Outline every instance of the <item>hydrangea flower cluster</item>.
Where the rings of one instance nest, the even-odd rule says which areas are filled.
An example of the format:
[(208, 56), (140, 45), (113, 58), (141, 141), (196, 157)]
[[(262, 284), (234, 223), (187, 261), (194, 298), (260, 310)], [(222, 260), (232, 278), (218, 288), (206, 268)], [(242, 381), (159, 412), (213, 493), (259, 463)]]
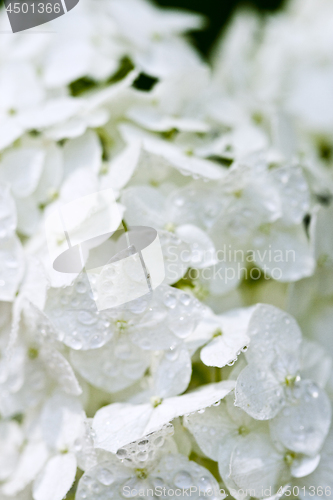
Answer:
[[(0, 54), (0, 500), (112, 500), (141, 497), (207, 497), (222, 500), (228, 495), (238, 500), (289, 497), (304, 500), (333, 495), (333, 438), (332, 415), (333, 387), (333, 141), (333, 6), (330, 0), (291, 0), (284, 10), (265, 19), (249, 10), (238, 11), (219, 41), (210, 62), (203, 61), (185, 35), (204, 26), (204, 20), (195, 14), (158, 8), (146, 0), (81, 0), (75, 10), (30, 34), (2, 35)], [(148, 226), (157, 229), (165, 266), (165, 281), (146, 295), (114, 308), (98, 311), (85, 269), (76, 274), (56, 272), (46, 247), (45, 219), (57, 208), (78, 198), (112, 188), (123, 227)], [(5, 13), (0, 13), (0, 31), (10, 29)], [(105, 280), (102, 288), (106, 293), (111, 281)]]

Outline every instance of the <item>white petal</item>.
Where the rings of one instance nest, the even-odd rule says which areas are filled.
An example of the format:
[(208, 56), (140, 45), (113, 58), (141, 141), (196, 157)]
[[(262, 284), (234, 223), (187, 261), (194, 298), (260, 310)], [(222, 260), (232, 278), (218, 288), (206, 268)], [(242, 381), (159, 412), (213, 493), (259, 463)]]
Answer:
[(89, 167), (78, 168), (71, 173), (66, 179), (63, 183), (61, 187), (61, 201), (65, 203), (69, 202), (81, 197), (94, 193), (98, 191), (98, 179), (96, 173), (92, 172)]
[(34, 198), (40, 203), (49, 203), (58, 192), (57, 190), (63, 177), (63, 149), (54, 143), (52, 143), (44, 147), (45, 155), (45, 159), (42, 173), (40, 177), (38, 185), (34, 193)]
[(116, 403), (102, 408), (98, 410), (93, 420), (93, 428), (96, 434), (95, 442), (95, 446), (114, 453), (121, 447), (159, 429), (165, 424), (177, 417), (206, 407), (222, 399), (235, 387), (233, 382), (226, 381), (215, 384), (207, 385), (196, 391), (185, 395), (167, 399), (155, 408), (150, 404), (135, 405)]
[(71, 351), (71, 361), (74, 367), (80, 374), (84, 378), (94, 386), (102, 389), (108, 392), (117, 392), (131, 385), (137, 380), (141, 378), (148, 367), (150, 362), (150, 354), (146, 351), (141, 350), (139, 347), (131, 343), (126, 333), (122, 333), (114, 340), (109, 341), (106, 345), (98, 349), (86, 351)]
[(13, 300), (24, 271), (23, 250), (21, 243), (16, 235), (7, 240), (0, 240), (0, 300), (7, 301), (11, 301)]
[(322, 388), (324, 389), (331, 376), (333, 367), (332, 358), (327, 351), (327, 349), (316, 342), (312, 342), (304, 339), (302, 343), (301, 362), (301, 377), (304, 379), (309, 379), (318, 384)]
[(192, 118), (180, 118), (164, 115), (162, 111), (146, 106), (136, 106), (131, 108), (127, 114), (128, 118), (129, 118), (150, 131), (160, 132), (167, 131), (174, 129), (181, 130), (181, 131), (206, 132), (209, 130), (209, 126), (205, 122)]
[(190, 336), (185, 341), (188, 347), (193, 354), (197, 349), (197, 348), (209, 342), (219, 326), (215, 315), (211, 315), (207, 314), (207, 317), (203, 318)]
[(288, 354), (297, 355), (301, 344), (302, 334), (298, 325), (294, 318), (290, 315), (273, 306), (264, 304), (258, 304), (255, 308), (249, 324), (248, 333), (251, 342), (249, 348), (246, 353), (246, 358), (248, 362), (253, 362), (269, 364), (273, 362), (273, 360), (286, 358)]
[(324, 259), (328, 257), (331, 262), (333, 259), (333, 231), (328, 229), (330, 226), (333, 214), (333, 205), (328, 207), (323, 207), (317, 208), (314, 212), (310, 228), (311, 234), (315, 249), (315, 255), (317, 260), (321, 258)]
[(67, 176), (74, 172), (78, 168), (89, 168), (94, 173), (98, 174), (101, 166), (102, 158), (102, 148), (97, 134), (94, 131), (90, 130), (77, 138), (68, 140), (63, 149), (64, 171), (65, 175)]
[(32, 442), (27, 444), (22, 453), (15, 470), (8, 480), (3, 486), (2, 490), (5, 495), (13, 496), (22, 490), (34, 480), (46, 461), (49, 455), (47, 448), (44, 442)]
[(147, 133), (131, 125), (123, 124), (119, 126), (121, 133), (127, 142), (131, 142), (134, 138), (142, 141), (143, 149), (155, 157), (153, 161), (165, 164), (166, 163), (177, 170), (183, 175), (188, 176), (192, 175), (193, 177), (207, 179), (215, 181), (224, 177), (224, 171), (218, 165), (211, 161), (198, 158), (187, 155), (180, 150), (177, 146), (169, 142), (158, 139), (151, 134)]
[(88, 42), (73, 38), (70, 43), (66, 43), (59, 41), (49, 53), (46, 62), (44, 69), (44, 82), (47, 87), (60, 87), (68, 84), (89, 73), (89, 68), (93, 54), (92, 48)]
[(315, 455), (319, 453), (327, 435), (330, 427), (331, 419), (331, 405), (326, 393), (311, 381), (305, 380), (295, 387), (293, 396), (295, 400), (291, 400), (279, 414), (270, 423), (271, 432), (273, 437), (278, 440), (287, 448), (298, 453), (310, 455)]
[(20, 295), (25, 297), (33, 304), (39, 309), (42, 310), (45, 304), (47, 283), (47, 280), (44, 269), (40, 261), (36, 258), (32, 256), (28, 256), (26, 264), (26, 271), (20, 289)]
[(127, 223), (131, 225), (147, 225), (156, 228), (156, 229), (163, 228), (167, 221), (165, 218), (165, 198), (158, 190), (148, 186), (140, 186), (128, 188), (123, 192), (120, 202), (126, 206), (125, 218)]
[(133, 141), (133, 142), (126, 146), (124, 150), (112, 160), (110, 162), (108, 166), (108, 173), (101, 178), (101, 185), (102, 189), (110, 187), (119, 190), (123, 188), (129, 181), (133, 175), (138, 163), (141, 150), (140, 142)]
[(175, 396), (184, 392), (186, 389), (190, 381), (192, 372), (191, 358), (187, 349), (183, 347), (177, 347), (166, 352), (165, 352), (159, 363), (156, 371), (153, 375), (154, 385), (154, 395), (164, 398)]
[(49, 127), (68, 119), (77, 113), (82, 107), (82, 100), (68, 97), (60, 97), (48, 101), (44, 104), (38, 107), (34, 107), (33, 110), (22, 113), (19, 118), (20, 120), (20, 124), (29, 129), (39, 129)]
[(35, 481), (33, 487), (33, 496), (34, 500), (62, 500), (71, 487), (75, 479), (77, 465), (75, 455), (68, 453), (66, 454), (58, 455), (50, 459), (43, 470)]
[(122, 493), (125, 481), (130, 479), (133, 474), (133, 469), (122, 465), (119, 459), (116, 459), (118, 463), (111, 461), (103, 462), (88, 470), (81, 478), (78, 485), (75, 500), (84, 500), (85, 498), (89, 498), (89, 500), (100, 500), (100, 498), (120, 500), (123, 496)]
[(295, 481), (295, 482), (300, 488), (300, 496), (303, 498), (310, 498), (309, 490), (305, 496), (304, 495), (301, 489), (304, 485), (308, 490), (311, 486), (326, 488), (332, 488), (333, 480), (333, 434), (332, 428), (329, 435), (327, 438), (322, 451), (319, 465), (314, 472), (308, 476)]
[(269, 227), (270, 235), (265, 235), (259, 231), (253, 240), (254, 258), (257, 265), (263, 268), (267, 274), (278, 281), (285, 282), (296, 281), (305, 277), (311, 276), (314, 270), (315, 264), (312, 250), (302, 225), (290, 226), (283, 225), (279, 221)]
[(22, 445), (23, 439), (23, 434), (19, 425), (14, 421), (2, 421), (0, 424), (0, 480), (3, 481), (8, 478), (15, 468), (19, 459), (20, 449)]
[(161, 426), (179, 416), (199, 410), (207, 407), (222, 399), (234, 389), (234, 381), (225, 381), (214, 384), (210, 384), (203, 386), (199, 389), (187, 394), (181, 396), (169, 398), (163, 401), (161, 405), (157, 406), (147, 427), (147, 433), (151, 432), (161, 427)]
[(145, 429), (153, 412), (153, 408), (150, 404), (136, 405), (115, 403), (102, 408), (96, 412), (93, 421), (93, 428), (95, 432), (95, 446), (114, 453), (123, 446), (139, 439), (145, 435)]
[(80, 116), (75, 116), (56, 125), (49, 128), (44, 132), (46, 137), (55, 141), (59, 141), (63, 139), (76, 138), (84, 134), (89, 126), (87, 118)]
[(1, 130), (0, 141), (0, 150), (1, 150), (9, 146), (17, 139), (22, 135), (24, 131), (24, 127), (20, 125), (15, 117), (8, 117), (10, 118), (0, 119)]
[(307, 476), (313, 472), (317, 467), (320, 462), (321, 458), (320, 454), (313, 457), (309, 457), (304, 455), (300, 458), (296, 458), (293, 462), (291, 466), (291, 472), (292, 476), (298, 478), (302, 477)]
[(193, 267), (199, 269), (210, 266), (215, 264), (216, 260), (215, 255), (215, 248), (212, 241), (203, 230), (191, 224), (180, 225), (176, 230), (176, 233), (178, 237), (190, 245), (191, 251), (191, 255), (189, 264)]
[(43, 434), (45, 440), (49, 446), (56, 450), (63, 452), (67, 451), (72, 447), (75, 440), (85, 432), (84, 425), (85, 416), (81, 404), (78, 399), (60, 392), (56, 392), (48, 399), (43, 408), (41, 419)]
[(48, 292), (44, 311), (57, 330), (62, 333), (63, 342), (70, 347), (77, 350), (84, 349), (84, 350), (97, 348), (102, 346), (112, 337), (113, 333), (109, 326), (108, 318), (102, 313), (98, 314), (97, 308), (95, 302), (90, 296), (90, 286), (86, 275), (82, 273), (71, 286), (68, 286), (65, 290), (61, 288), (51, 288)]
[(201, 350), (200, 359), (208, 366), (213, 366), (222, 367), (235, 360), (242, 349), (249, 346), (250, 342), (250, 338), (247, 334), (248, 327), (250, 318), (253, 312), (253, 308), (248, 308), (246, 309), (237, 309), (226, 314), (215, 317), (216, 322), (215, 331), (221, 332), (221, 334), (215, 338), (206, 346)]
[[(0, 395), (0, 408), (1, 414), (5, 417), (10, 417), (26, 411), (30, 408), (37, 406), (45, 396), (48, 388), (48, 381), (45, 375), (44, 367), (40, 359), (31, 360), (26, 358), (26, 348), (21, 345), (14, 348), (11, 352), (11, 357), (4, 358), (3, 362), (4, 364), (3, 368), (7, 376), (7, 378), (2, 385)], [(6, 361), (9, 362), (9, 367), (6, 367)]]
[(11, 184), (13, 194), (17, 197), (25, 197), (30, 195), (35, 189), (41, 175), (45, 156), (43, 149), (33, 148), (21, 148), (19, 149), (10, 150), (4, 155), (0, 164), (0, 179)]
[(17, 222), (16, 210), (15, 203), (10, 191), (10, 184), (6, 182), (0, 182), (0, 222), (1, 226), (0, 233), (0, 238), (6, 238), (13, 234), (15, 230)]
[(262, 420), (267, 420), (272, 418), (278, 413), (285, 403), (285, 398), (283, 390), (279, 382), (269, 368), (261, 367), (253, 364), (249, 364), (241, 372), (237, 380), (235, 391), (236, 400), (234, 404), (242, 409), (255, 419)]
[(116, 459), (118, 463), (110, 460), (98, 464), (90, 469), (81, 477), (79, 481), (75, 498), (78, 500), (89, 498), (89, 500), (99, 500), (102, 498), (108, 500), (112, 498), (116, 500), (120, 500), (124, 498), (123, 493), (124, 484), (133, 476), (133, 472), (132, 468), (127, 467), (121, 464), (120, 460)]
[(283, 219), (286, 224), (301, 224), (307, 211), (309, 210), (310, 196), (308, 187), (301, 168), (297, 166), (288, 165), (281, 168), (275, 169), (271, 172), (278, 185), (282, 203), (283, 215)]
[(270, 496), (276, 492), (278, 488), (285, 485), (288, 481), (290, 476), (287, 465), (284, 461), (283, 456), (277, 452), (269, 440), (266, 434), (260, 435), (250, 434), (239, 443), (232, 452), (230, 471), (230, 476), (241, 489), (246, 490), (251, 490), (251, 496), (258, 497), (263, 497), (262, 489), (268, 490)]
[(210, 293), (218, 296), (225, 295), (236, 288), (240, 283), (243, 277), (242, 266), (240, 261), (235, 260), (230, 262), (220, 261), (214, 266), (199, 274), (199, 281), (204, 287), (209, 289)]
[(224, 447), (228, 438), (234, 438), (238, 433), (238, 425), (232, 421), (226, 410), (226, 406), (223, 401), (220, 406), (207, 408), (203, 414), (195, 413), (191, 415), (187, 415), (184, 419), (184, 424), (193, 435), (202, 451), (211, 459), (217, 461), (218, 459), (220, 446)]
[[(151, 37), (154, 32), (160, 33), (163, 38), (170, 35), (183, 32), (201, 27), (202, 19), (198, 14), (175, 11), (176, 10), (165, 11), (153, 5), (134, 0), (130, 0), (126, 6), (120, 0), (115, 0), (109, 8), (112, 14), (112, 18), (116, 20), (118, 30), (135, 45), (141, 47), (142, 44), (151, 43)], [(136, 20), (141, 18), (141, 25), (137, 26)], [(128, 19), (128, 9), (130, 9), (131, 17)]]
[(82, 389), (75, 375), (72, 367), (65, 357), (59, 352), (55, 349), (50, 346), (44, 345), (40, 353), (42, 357), (45, 364), (45, 369), (49, 374), (59, 385), (65, 392), (71, 395), (79, 395), (82, 393)]
[(175, 283), (184, 276), (189, 266), (190, 262), (191, 250), (188, 244), (183, 241), (174, 233), (164, 230), (159, 230), (158, 233), (163, 256), (165, 271), (165, 276), (164, 283), (169, 284)]
[(211, 161), (189, 156), (183, 153), (173, 145), (163, 141), (155, 139), (145, 139), (143, 143), (145, 149), (151, 153), (162, 157), (167, 160), (170, 164), (172, 166), (178, 170), (184, 175), (190, 175), (212, 180), (217, 180), (223, 177), (223, 170)]
[(196, 298), (185, 293), (181, 290), (164, 285), (161, 285), (154, 290), (148, 309), (143, 316), (140, 322), (135, 325), (130, 331), (131, 340), (142, 348), (147, 349), (165, 350), (176, 346), (188, 338), (195, 329), (200, 320), (207, 312), (207, 308), (200, 303)]
[(12, 61), (6, 64), (3, 64), (0, 81), (1, 103), (1, 108), (10, 109), (21, 110), (27, 107), (32, 107), (38, 105), (44, 97), (44, 91), (37, 73), (37, 67), (22, 59), (20, 62)]
[(230, 476), (230, 469), (232, 454), (234, 450), (238, 443), (241, 443), (244, 436), (239, 435), (231, 435), (228, 439), (227, 435), (222, 446), (219, 447), (218, 452), (218, 466), (219, 472), (224, 483), (228, 489), (231, 495), (238, 500), (242, 500), (247, 499), (251, 497), (251, 492), (249, 491), (240, 489), (233, 479)]
[(38, 232), (42, 217), (42, 213), (39, 208), (34, 195), (24, 198), (16, 198), (16, 206), (18, 218), (17, 231), (26, 236), (32, 236)]
[[(163, 457), (155, 469), (151, 474), (151, 478), (161, 478), (165, 485), (173, 489), (174, 490), (178, 488), (186, 490), (187, 488), (196, 487), (196, 490), (191, 492), (191, 497), (200, 498), (204, 495), (215, 497), (223, 499), (224, 495), (219, 493), (219, 486), (215, 478), (208, 470), (180, 454), (175, 455), (171, 454)], [(177, 492), (176, 495), (171, 496), (171, 498), (177, 499)]]

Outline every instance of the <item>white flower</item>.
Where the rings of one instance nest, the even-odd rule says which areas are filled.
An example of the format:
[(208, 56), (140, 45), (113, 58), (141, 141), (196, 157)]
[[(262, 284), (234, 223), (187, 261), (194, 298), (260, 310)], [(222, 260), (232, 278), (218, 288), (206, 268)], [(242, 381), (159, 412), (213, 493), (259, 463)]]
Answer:
[(58, 332), (58, 338), (71, 348), (77, 350), (96, 349), (103, 346), (117, 334), (123, 333), (129, 341), (145, 350), (159, 350), (173, 347), (180, 343), (192, 333), (205, 309), (197, 300), (179, 290), (163, 285), (159, 287), (153, 292), (120, 307), (112, 308), (99, 312), (92, 297), (87, 277), (83, 273), (66, 290), (53, 288), (49, 290), (45, 308), (45, 312)]
[(245, 356), (249, 364), (242, 371), (238, 377), (235, 390), (236, 399), (234, 403), (254, 418), (261, 420), (273, 419), (270, 423), (271, 432), (283, 445), (298, 453), (313, 454), (317, 453), (322, 446), (329, 429), (331, 420), (331, 406), (326, 393), (310, 380), (301, 380), (300, 351), (301, 333), (294, 319), (290, 316), (271, 306), (265, 305), (258, 305), (250, 321), (248, 332), (251, 342)]
[(201, 323), (196, 330), (196, 334), (199, 338), (209, 336), (209, 338), (214, 337), (201, 349), (200, 357), (204, 364), (208, 366), (216, 366), (220, 368), (228, 364), (233, 364), (236, 360), (241, 351), (246, 352), (251, 339), (247, 334), (248, 324), (253, 312), (253, 307), (245, 309), (237, 309), (229, 311), (225, 314), (209, 317)]
[(258, 434), (251, 433), (241, 440), (234, 449), (231, 457), (230, 470), (230, 477), (238, 489), (246, 491), (248, 495), (260, 498), (265, 497), (270, 497), (279, 491), (283, 491), (283, 487), (292, 482), (292, 476), (297, 477), (309, 474), (318, 466), (319, 456), (309, 458), (305, 456), (292, 453), (285, 449), (274, 446), (268, 435), (264, 433)]
[(103, 346), (97, 349), (82, 351), (71, 351), (70, 356), (71, 363), (78, 373), (94, 386), (102, 389), (108, 392), (116, 392), (126, 388), (142, 377), (149, 366), (150, 362), (150, 353), (133, 344), (128, 337), (128, 334), (120, 329), (114, 336), (114, 337)]
[(18, 214), (18, 230), (25, 235), (31, 235), (38, 230), (42, 217), (42, 213), (41, 208), (52, 202), (58, 195), (58, 190), (63, 174), (63, 167), (61, 149), (55, 144), (49, 142), (45, 143), (41, 138), (24, 137), (21, 141), (21, 148), (16, 148), (8, 149), (4, 152), (0, 166), (0, 178), (9, 183), (14, 197)]
[(217, 180), (223, 178), (224, 174), (223, 169), (217, 164), (211, 161), (197, 157), (192, 154), (192, 150), (188, 150), (188, 147), (179, 145), (162, 139), (140, 129), (130, 124), (123, 123), (119, 125), (120, 132), (127, 144), (139, 140), (142, 142), (143, 149), (148, 153), (148, 157), (155, 162), (161, 163), (164, 167), (167, 165), (179, 171), (184, 176), (190, 175), (196, 179)]
[(225, 484), (232, 493), (235, 498), (240, 499), (247, 497), (247, 495), (238, 491), (238, 489), (230, 476), (230, 466), (231, 458), (234, 448), (250, 433), (255, 433), (267, 431), (267, 424), (254, 420), (244, 412), (234, 406), (234, 398), (232, 393), (226, 397), (219, 406), (213, 406), (206, 409), (204, 413), (198, 413), (184, 417), (184, 425), (190, 430), (201, 449), (207, 456), (213, 460), (218, 461), (220, 474)]
[(139, 66), (143, 68), (146, 73), (156, 76), (164, 76), (174, 71), (178, 68), (191, 67), (197, 64), (198, 58), (194, 51), (190, 49), (179, 37), (183, 32), (200, 27), (203, 21), (197, 14), (162, 10), (142, 0), (127, 0), (123, 2), (117, 0), (108, 5), (108, 9), (117, 26), (119, 40), (125, 46)]
[[(245, 164), (239, 163), (234, 165), (227, 176), (221, 183), (221, 189), (224, 195), (224, 205), (220, 213), (220, 217), (209, 233), (213, 240), (217, 249), (224, 249), (224, 258), (217, 265), (223, 268), (230, 266), (237, 269), (248, 262), (253, 262), (263, 269), (267, 275), (281, 281), (294, 281), (312, 273), (314, 265), (310, 245), (307, 240), (305, 232), (301, 224), (309, 205), (309, 196), (307, 186), (299, 167), (280, 167), (275, 170), (268, 170), (266, 162), (256, 155)], [(221, 293), (226, 287), (225, 280), (217, 280), (211, 286)], [(241, 279), (242, 273), (238, 271), (235, 275), (236, 283)], [(294, 258), (289, 258), (287, 251), (293, 248)], [(235, 280), (230, 281), (229, 287), (235, 285)], [(228, 257), (228, 250), (231, 255), (231, 261)], [(274, 272), (275, 266), (279, 272)], [(251, 256), (246, 253), (250, 252)]]
[(81, 439), (85, 432), (85, 414), (78, 400), (60, 392), (55, 392), (45, 403), (36, 424), (35, 438), (31, 428), (32, 438), (24, 448), (17, 466), (9, 480), (3, 485), (4, 494), (12, 495), (22, 490), (29, 482), (33, 481), (33, 496), (34, 500), (44, 499), (61, 500), (69, 490), (75, 478), (77, 464), (75, 444)]
[(0, 428), (0, 432), (1, 452), (0, 457), (1, 471), (0, 476), (2, 482), (7, 479), (15, 468), (23, 441), (23, 434), (19, 425), (16, 421), (11, 421), (10, 420), (1, 422)]
[[(166, 282), (175, 283), (183, 276), (189, 267), (200, 269), (211, 265), (216, 261), (214, 244), (202, 228), (204, 214), (200, 213), (200, 201), (197, 208), (194, 203), (195, 192), (190, 190), (191, 186), (178, 190), (174, 189), (169, 195), (164, 195), (162, 189), (157, 189), (147, 186), (134, 186), (123, 190), (121, 201), (126, 207), (125, 218), (128, 224), (135, 225), (146, 224), (159, 230), (166, 268)], [(169, 235), (166, 231), (172, 232), (174, 235)], [(205, 192), (203, 187), (203, 197)]]
[[(128, 87), (130, 87), (137, 76), (137, 71), (132, 71), (124, 78), (117, 83), (108, 87), (99, 89), (79, 98), (67, 98), (67, 103), (68, 113), (64, 112), (62, 116), (59, 115), (56, 121), (48, 123), (42, 123), (45, 135), (49, 138), (58, 141), (62, 139), (80, 137), (88, 129), (94, 129), (99, 127), (106, 126), (110, 118), (115, 120), (119, 119), (119, 113), (122, 117), (124, 107), (126, 109), (128, 102)], [(76, 108), (70, 113), (70, 102), (76, 104)], [(115, 106), (119, 106), (119, 110), (115, 112)]]
[(17, 217), (14, 202), (10, 192), (10, 185), (5, 182), (0, 182), (0, 300), (5, 301), (11, 301), (13, 300), (19, 284), (22, 278), (24, 270), (24, 258), (22, 246), (18, 238), (15, 233), (17, 222)]
[(180, 396), (163, 400), (160, 398), (152, 398), (151, 403), (135, 405), (123, 403), (115, 403), (100, 409), (96, 414), (93, 421), (93, 428), (95, 432), (95, 446), (115, 453), (121, 447), (144, 436), (145, 435), (158, 429), (178, 416), (196, 411), (211, 405), (222, 399), (233, 389), (234, 385), (233, 381), (226, 381), (215, 384), (211, 384), (201, 388), (199, 390)]
[(53, 500), (62, 499), (70, 488), (75, 478), (77, 463), (75, 453), (75, 443), (85, 432), (84, 424), (85, 416), (80, 403), (72, 397), (60, 393), (56, 393), (45, 403), (41, 416), (41, 422), (43, 437), (49, 448), (53, 451), (54, 455), (50, 458), (34, 483), (33, 490), (33, 494), (34, 500), (42, 500), (49, 496), (51, 490)]
[[(320, 496), (321, 488), (327, 493), (331, 490), (328, 488), (332, 488), (333, 474), (333, 435), (332, 428), (327, 437), (324, 445), (321, 451), (320, 457), (320, 461), (317, 468), (311, 473), (305, 477), (294, 481), (294, 484), (300, 486), (300, 498), (307, 498), (312, 495), (314, 490), (317, 498)], [(305, 493), (302, 489), (305, 485)]]
[(192, 487), (191, 497), (197, 498), (207, 495), (214, 495), (214, 497), (223, 499), (225, 495), (220, 494), (218, 483), (211, 473), (206, 469), (173, 450), (170, 442), (170, 435), (173, 426), (169, 425), (156, 432), (154, 432), (118, 451), (118, 460), (111, 455), (108, 460), (100, 463), (87, 471), (80, 480), (76, 495), (76, 500), (88, 498), (96, 499), (103, 495), (117, 499), (149, 495), (152, 490), (156, 496), (162, 495), (175, 498), (184, 491)]
[[(208, 132), (210, 127), (205, 121), (205, 102), (205, 98), (209, 84), (209, 77), (208, 68), (202, 65), (189, 71), (175, 72), (157, 84), (149, 94), (138, 95), (137, 99), (137, 103), (130, 107), (127, 116), (132, 120), (143, 127), (151, 131), (160, 132), (176, 129), (180, 131)], [(202, 95), (201, 103), (199, 99)]]

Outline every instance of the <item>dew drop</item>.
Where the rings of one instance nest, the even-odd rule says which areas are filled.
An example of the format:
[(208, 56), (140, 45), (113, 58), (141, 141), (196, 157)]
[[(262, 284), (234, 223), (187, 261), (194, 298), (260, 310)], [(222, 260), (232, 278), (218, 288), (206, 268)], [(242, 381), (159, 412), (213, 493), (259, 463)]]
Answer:
[(123, 448), (120, 448), (116, 453), (116, 455), (120, 458), (125, 458), (127, 455), (127, 450)]
[(307, 391), (312, 398), (318, 398), (319, 394), (318, 388), (315, 383), (314, 385), (313, 383), (308, 385)]
[(76, 338), (69, 338), (67, 341), (67, 345), (75, 350), (79, 350), (82, 349), (82, 344), (81, 340), (80, 340)]
[(79, 281), (76, 285), (76, 291), (81, 294), (85, 293), (87, 289), (85, 283), (81, 281)]
[(198, 484), (200, 490), (206, 492), (212, 490), (212, 484), (209, 478), (205, 476), (204, 476), (199, 479)]
[(174, 479), (174, 483), (177, 487), (185, 489), (189, 488), (192, 484), (192, 478), (190, 474), (188, 472), (184, 471), (179, 471), (181, 472), (177, 473)]
[(78, 321), (83, 324), (86, 325), (91, 325), (97, 322), (97, 318), (91, 313), (89, 311), (81, 310), (78, 314)]
[(177, 298), (175, 294), (169, 292), (165, 294), (163, 301), (166, 306), (172, 309), (176, 306), (177, 302)]

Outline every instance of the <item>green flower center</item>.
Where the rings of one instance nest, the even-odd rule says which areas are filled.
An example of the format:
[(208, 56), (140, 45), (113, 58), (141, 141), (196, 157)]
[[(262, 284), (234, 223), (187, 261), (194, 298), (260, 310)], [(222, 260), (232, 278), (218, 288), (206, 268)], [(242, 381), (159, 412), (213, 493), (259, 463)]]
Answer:
[(34, 347), (30, 347), (28, 350), (28, 357), (32, 360), (36, 359), (38, 357), (39, 353), (38, 349)]
[(293, 452), (288, 451), (285, 455), (284, 457), (284, 461), (288, 464), (287, 465), (291, 466), (296, 456), (297, 455)]
[(135, 473), (138, 479), (146, 479), (148, 477), (148, 473), (146, 469), (142, 468), (144, 469), (137, 469), (136, 468)]
[(160, 405), (163, 401), (163, 399), (162, 398), (157, 396), (152, 396), (150, 400), (153, 407), (154, 408), (155, 408)]

